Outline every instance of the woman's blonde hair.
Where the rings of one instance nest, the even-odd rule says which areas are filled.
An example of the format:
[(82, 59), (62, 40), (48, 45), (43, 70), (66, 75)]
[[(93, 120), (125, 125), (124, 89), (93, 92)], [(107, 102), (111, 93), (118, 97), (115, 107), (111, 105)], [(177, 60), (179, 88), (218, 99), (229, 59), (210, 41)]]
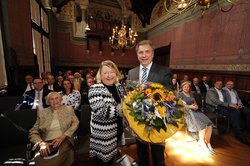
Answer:
[(55, 96), (59, 96), (60, 102), (62, 101), (62, 96), (57, 92), (51, 92), (46, 96), (45, 100), (46, 98), (46, 104), (49, 105), (50, 105), (49, 101), (51, 97)]
[(188, 85), (190, 89), (191, 92), (191, 82), (189, 81), (183, 81), (185, 82), (181, 83), (180, 90), (181, 92), (183, 90), (183, 86), (186, 85)]
[(101, 62), (100, 66), (96, 75), (96, 82), (98, 83), (102, 82), (101, 77), (101, 72), (103, 67), (106, 66), (113, 69), (115, 71), (117, 78), (115, 83), (118, 83), (119, 81), (119, 77), (120, 79), (121, 75), (115, 63), (110, 60), (106, 60), (102, 62)]

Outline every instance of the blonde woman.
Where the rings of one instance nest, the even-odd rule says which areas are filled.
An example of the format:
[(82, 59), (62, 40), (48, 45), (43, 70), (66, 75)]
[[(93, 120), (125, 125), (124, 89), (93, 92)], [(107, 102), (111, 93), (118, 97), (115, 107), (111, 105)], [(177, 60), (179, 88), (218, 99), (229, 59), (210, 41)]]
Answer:
[[(30, 140), (34, 145), (33, 150), (36, 150), (37, 152), (35, 156), (35, 166), (53, 166), (58, 165), (71, 166), (74, 161), (74, 153), (72, 149), (72, 145), (71, 144), (73, 135), (77, 129), (79, 122), (76, 116), (72, 107), (71, 106), (61, 105), (62, 97), (58, 92), (52, 92), (47, 95), (46, 101), (49, 107), (43, 110), (38, 110), (36, 123), (34, 125), (30, 130)], [(52, 149), (55, 149), (58, 148), (54, 157), (51, 157)]]
[(211, 145), (210, 141), (212, 133), (212, 123), (210, 119), (204, 114), (200, 111), (198, 106), (193, 95), (190, 91), (191, 91), (191, 83), (188, 81), (184, 81), (181, 85), (179, 95), (185, 103), (188, 111), (187, 110), (187, 114), (185, 118), (187, 125), (188, 130), (192, 132), (198, 132), (199, 138), (198, 142), (202, 149), (211, 154), (215, 154), (215, 152)]
[(90, 152), (90, 157), (97, 157), (96, 165), (101, 166), (108, 166), (113, 165), (114, 158), (117, 154), (117, 144), (119, 139), (121, 135), (120, 129), (122, 128), (121, 118), (118, 117), (121, 112), (121, 100), (124, 93), (123, 89), (119, 83), (120, 74), (118, 68), (111, 60), (107, 60), (102, 62), (97, 73), (96, 78), (97, 83), (91, 86), (89, 90), (89, 94), (88, 96), (91, 109), (92, 107), (90, 127), (91, 126)]

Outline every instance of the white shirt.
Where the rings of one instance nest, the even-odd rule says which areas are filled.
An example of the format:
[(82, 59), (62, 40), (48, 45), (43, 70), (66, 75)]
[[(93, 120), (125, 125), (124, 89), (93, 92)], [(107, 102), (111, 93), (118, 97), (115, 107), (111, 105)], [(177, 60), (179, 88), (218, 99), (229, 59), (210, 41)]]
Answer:
[(141, 65), (140, 66), (139, 78), (141, 82), (143, 72), (143, 68), (147, 68), (147, 77), (148, 79), (149, 72), (151, 68), (152, 64), (152, 62), (147, 66), (145, 67)]
[(48, 89), (54, 91), (53, 84), (52, 85), (48, 85)]
[(43, 97), (43, 88), (41, 91), (37, 91), (36, 89), (35, 94), (35, 99), (33, 104), (32, 109), (40, 109), (38, 110), (43, 109), (44, 109), (43, 106), (42, 95)]
[(24, 93), (33, 89), (34, 89), (34, 87), (33, 83), (29, 84), (28, 84), (24, 92)]
[(231, 103), (234, 104), (238, 104), (237, 100), (236, 95), (233, 90), (231, 90), (227, 88), (225, 89), (229, 92), (231, 99)]
[(215, 88), (219, 96), (219, 100), (222, 102), (224, 102), (224, 98), (222, 93), (221, 90), (220, 90), (216, 88)]
[(207, 90), (211, 89), (210, 88), (208, 84), (204, 82), (203, 82)]
[(199, 86), (198, 85), (194, 85), (196, 89), (197, 93), (201, 93), (200, 90)]

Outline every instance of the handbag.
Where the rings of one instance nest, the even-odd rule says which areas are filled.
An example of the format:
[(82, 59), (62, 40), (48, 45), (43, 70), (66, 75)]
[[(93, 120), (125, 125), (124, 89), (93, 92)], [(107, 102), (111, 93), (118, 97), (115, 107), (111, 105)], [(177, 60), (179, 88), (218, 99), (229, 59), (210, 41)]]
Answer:
[(53, 145), (51, 145), (49, 146), (50, 150), (50, 153), (47, 155), (50, 156), (54, 155), (58, 152), (59, 148), (60, 147), (53, 147)]

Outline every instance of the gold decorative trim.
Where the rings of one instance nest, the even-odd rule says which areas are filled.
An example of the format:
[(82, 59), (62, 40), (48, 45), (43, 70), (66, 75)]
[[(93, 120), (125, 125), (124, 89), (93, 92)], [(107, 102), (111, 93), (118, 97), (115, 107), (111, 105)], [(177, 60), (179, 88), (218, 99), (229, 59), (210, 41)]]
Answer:
[(173, 69), (180, 69), (197, 70), (201, 70), (218, 71), (231, 71), (238, 72), (236, 71), (243, 72), (249, 72), (250, 70), (250, 64), (229, 64), (231, 65), (225, 64), (218, 64), (214, 65), (213, 64), (209, 65), (170, 65), (170, 68)]

